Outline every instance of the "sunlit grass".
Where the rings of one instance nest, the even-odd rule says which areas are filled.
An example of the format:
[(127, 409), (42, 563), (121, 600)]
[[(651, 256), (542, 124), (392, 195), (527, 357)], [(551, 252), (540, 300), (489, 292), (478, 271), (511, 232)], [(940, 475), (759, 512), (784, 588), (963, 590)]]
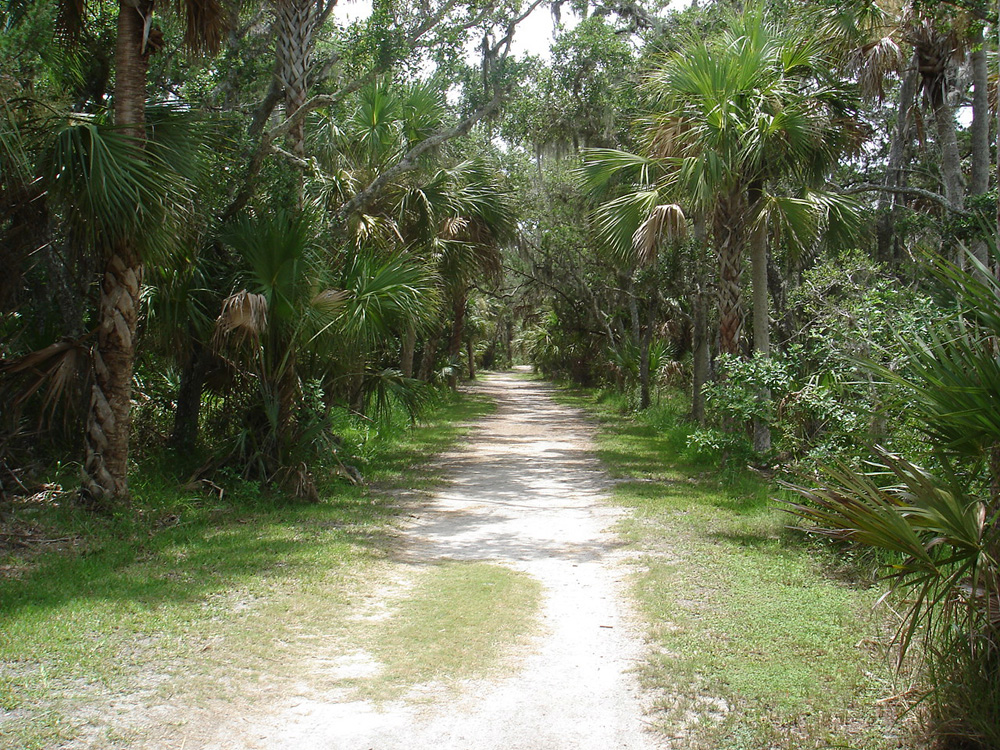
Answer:
[(789, 527), (793, 520), (770, 497), (776, 490), (743, 467), (690, 452), (686, 442), (692, 426), (683, 419), (683, 400), (668, 400), (644, 415), (631, 414), (621, 396), (568, 390), (560, 397), (591, 412), (599, 419), (598, 452), (609, 472), (618, 478), (613, 499), (634, 511), (619, 531), (637, 554), (635, 588), (655, 651), (641, 672), (645, 685), (659, 696), (655, 709), (656, 728), (677, 747), (693, 750), (850, 747), (871, 750), (894, 747), (908, 730), (887, 725), (877, 710), (876, 699), (891, 694), (892, 673), (883, 655), (872, 607), (882, 590), (863, 579), (829, 575), (841, 568), (830, 549)]
[[(384, 492), (334, 482), (325, 487), (321, 504), (289, 504), (239, 479), (217, 479), (226, 492), (221, 499), (210, 492), (184, 490), (177, 479), (152, 466), (133, 477), (134, 508), (115, 517), (97, 517), (75, 507), (63, 495), (2, 509), (9, 527), (32, 531), (33, 548), (0, 560), (7, 567), (0, 581), (0, 748), (48, 748), (93, 730), (78, 709), (84, 705), (108, 705), (116, 695), (149, 691), (150, 685), (198, 682), (184, 672), (186, 663), (218, 652), (220, 659), (245, 656), (248, 670), (286, 639), (280, 633), (295, 619), (317, 611), (333, 621), (351, 608), (350, 593), (359, 578), (384, 562), (398, 502)], [(383, 488), (431, 486), (437, 475), (427, 457), (454, 444), (469, 421), (493, 408), (482, 396), (446, 397), (416, 428), (369, 446), (364, 474)], [(209, 679), (198, 689), (213, 689)]]

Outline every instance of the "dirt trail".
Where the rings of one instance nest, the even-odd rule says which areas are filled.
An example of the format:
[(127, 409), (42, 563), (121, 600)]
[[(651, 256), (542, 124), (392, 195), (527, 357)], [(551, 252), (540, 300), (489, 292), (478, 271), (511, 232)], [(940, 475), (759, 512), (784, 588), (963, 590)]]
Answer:
[(548, 386), (506, 374), (487, 377), (477, 386), (498, 402), (498, 411), (475, 428), (463, 448), (444, 457), (451, 483), (417, 513), (417, 520), (404, 533), (401, 561), (421, 563), (441, 559), (489, 561), (526, 572), (543, 584), (542, 627), (507, 677), (470, 681), (461, 696), (448, 695), (437, 701), (408, 703), (400, 701), (378, 707), (362, 701), (300, 700), (244, 728), (243, 739), (227, 738), (210, 747), (368, 750), (647, 750), (655, 745), (644, 727), (639, 687), (632, 671), (643, 648), (632, 626), (622, 578), (625, 572), (610, 529), (619, 513), (601, 500), (608, 483), (594, 456), (590, 427), (576, 410), (553, 403)]

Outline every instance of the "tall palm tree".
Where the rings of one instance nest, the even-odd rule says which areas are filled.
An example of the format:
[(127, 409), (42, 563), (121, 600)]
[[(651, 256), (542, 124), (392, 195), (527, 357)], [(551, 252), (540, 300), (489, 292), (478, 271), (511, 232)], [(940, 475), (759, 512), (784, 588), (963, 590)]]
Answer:
[[(98, 315), (99, 325), (94, 355), (94, 381), (85, 433), (86, 452), (82, 491), (94, 505), (106, 507), (129, 500), (127, 469), (130, 423), (130, 404), (140, 295), (150, 231), (156, 224), (148, 222), (155, 214), (173, 210), (184, 200), (184, 181), (170, 178), (177, 175), (169, 161), (145, 148), (148, 59), (157, 47), (151, 34), (154, 8), (152, 0), (120, 0), (115, 53), (114, 122), (118, 135), (86, 127), (68, 130), (60, 152), (69, 171), (53, 175), (67, 188), (61, 194), (83, 214), (92, 210), (90, 227), (94, 249), (100, 254), (102, 271)], [(214, 52), (219, 48), (225, 18), (219, 0), (187, 0), (178, 4), (186, 23), (185, 43), (191, 50)], [(70, 36), (78, 35), (86, 20), (86, 5), (80, 0), (64, 0), (59, 9), (60, 23)], [(100, 179), (96, 169), (105, 169), (103, 177), (120, 178), (122, 183), (116, 186)]]
[[(731, 19), (717, 39), (692, 41), (649, 76), (646, 87), (655, 111), (643, 123), (644, 154), (638, 158), (607, 151), (590, 152), (582, 173), (593, 189), (599, 190), (624, 177), (637, 188), (632, 195), (607, 204), (598, 212), (605, 236), (622, 246), (633, 237), (629, 234), (670, 201), (679, 201), (690, 214), (704, 216), (713, 236), (718, 259), (719, 342), (723, 354), (740, 354), (743, 323), (742, 272), (746, 250), (750, 251), (753, 275), (753, 346), (760, 356), (769, 357), (770, 343), (767, 267), (768, 241), (773, 224), (783, 225), (787, 237), (802, 239), (825, 220), (848, 216), (842, 199), (809, 191), (784, 198), (772, 190), (780, 184), (813, 189), (826, 175), (839, 156), (856, 144), (851, 97), (828, 73), (823, 44), (789, 22), (779, 26), (757, 7)], [(763, 451), (769, 447), (769, 434), (758, 428), (754, 444)]]

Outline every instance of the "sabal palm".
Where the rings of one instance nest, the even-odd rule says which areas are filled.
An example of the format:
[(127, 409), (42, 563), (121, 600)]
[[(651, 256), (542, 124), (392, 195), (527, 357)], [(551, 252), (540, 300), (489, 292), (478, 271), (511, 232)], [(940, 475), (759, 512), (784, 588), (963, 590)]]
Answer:
[[(140, 293), (145, 261), (146, 231), (153, 225), (136, 223), (135, 217), (146, 217), (158, 208), (175, 209), (185, 198), (178, 182), (156, 178), (164, 166), (166, 177), (176, 173), (169, 163), (163, 164), (143, 147), (146, 136), (146, 93), (148, 60), (152, 50), (146, 37), (153, 14), (153, 2), (120, 2), (115, 53), (114, 123), (121, 137), (92, 130), (76, 130), (77, 136), (90, 138), (75, 144), (95, 150), (130, 136), (129, 147), (105, 152), (105, 167), (116, 157), (123, 158), (119, 167), (108, 174), (123, 179), (119, 186), (100, 181), (81, 151), (71, 158), (76, 171), (61, 176), (67, 184), (74, 181), (75, 197), (72, 191), (63, 192), (71, 208), (84, 218), (87, 211), (96, 211), (92, 225), (100, 221), (121, 222), (94, 234), (93, 248), (99, 255), (102, 268), (97, 342), (94, 353), (94, 384), (85, 434), (87, 450), (82, 488), (94, 504), (105, 506), (128, 500), (127, 466), (130, 423), (130, 400)], [(186, 22), (185, 44), (193, 50), (217, 51), (224, 26), (224, 11), (218, 0), (186, 0), (177, 5)], [(60, 23), (71, 37), (79, 33), (86, 22), (86, 4), (77, 0), (62, 0), (59, 9)], [(116, 213), (100, 212), (117, 201)]]
[(294, 411), (300, 396), (302, 382), (309, 377), (327, 386), (364, 361), (364, 354), (402, 322), (426, 316), (436, 302), (431, 278), (423, 267), (398, 256), (378, 259), (366, 254), (351, 253), (343, 264), (334, 264), (331, 253), (318, 242), (320, 224), (308, 213), (291, 214), (281, 211), (241, 220), (221, 237), (241, 259), (241, 272), (235, 284), (243, 289), (228, 298), (218, 319), (215, 343), (220, 350), (239, 354), (244, 371), (252, 374), (257, 393), (251, 401), (266, 419), (265, 430), (255, 456), (243, 456), (263, 461), (266, 476), (288, 467), (290, 451), (295, 441)]
[[(854, 144), (850, 95), (829, 76), (822, 43), (789, 23), (780, 27), (758, 10), (751, 10), (736, 18), (717, 41), (703, 41), (672, 57), (649, 78), (648, 87), (657, 111), (645, 128), (645, 148), (664, 166), (666, 178), (694, 209), (709, 214), (719, 258), (721, 346), (724, 352), (737, 353), (742, 324), (740, 281), (744, 251), (751, 242), (756, 267), (766, 261), (766, 231), (763, 227), (769, 209), (789, 221), (792, 229), (807, 230), (809, 201), (765, 200), (768, 184), (778, 179), (802, 186), (815, 186), (841, 154)], [(755, 318), (763, 314), (764, 327), (755, 327), (755, 338), (766, 337), (766, 289), (755, 274)], [(829, 198), (813, 205), (820, 210), (830, 207)]]
[[(403, 251), (428, 263), (442, 280), (442, 291), (453, 305), (452, 350), (460, 341), (468, 285), (475, 276), (494, 277), (500, 272), (499, 247), (511, 236), (514, 224), (509, 200), (495, 175), (481, 160), (468, 160), (442, 168), (440, 162), (448, 159), (447, 154), (426, 154), (422, 168), (408, 172), (381, 192), (378, 200), (348, 220), (351, 236), (356, 247), (395, 252)], [(387, 166), (396, 162), (412, 146), (440, 127), (445, 113), (442, 93), (427, 82), (404, 87), (383, 79), (363, 89), (345, 124), (330, 122), (323, 131), (327, 137), (319, 150), (327, 179), (322, 196), (324, 203), (333, 209)], [(411, 340), (414, 332), (411, 327), (406, 335)]]

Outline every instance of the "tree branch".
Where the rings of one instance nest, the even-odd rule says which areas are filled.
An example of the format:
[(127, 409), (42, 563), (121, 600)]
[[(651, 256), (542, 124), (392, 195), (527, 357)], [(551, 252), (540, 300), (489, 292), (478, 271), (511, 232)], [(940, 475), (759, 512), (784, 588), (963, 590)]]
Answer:
[(969, 211), (952, 206), (944, 196), (925, 189), (907, 186), (900, 186), (896, 187), (869, 183), (864, 183), (848, 188), (839, 190), (840, 194), (850, 195), (868, 192), (885, 192), (902, 195), (907, 195), (924, 198), (937, 204), (949, 211), (962, 216), (968, 216), (973, 215)]

